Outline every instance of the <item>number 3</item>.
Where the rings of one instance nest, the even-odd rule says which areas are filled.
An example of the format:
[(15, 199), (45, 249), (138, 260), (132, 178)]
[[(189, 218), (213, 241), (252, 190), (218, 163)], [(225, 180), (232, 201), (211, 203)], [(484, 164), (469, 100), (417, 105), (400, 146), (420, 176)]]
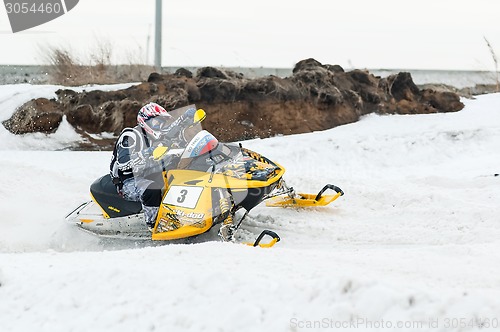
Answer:
[(180, 191), (180, 195), (177, 199), (178, 204), (179, 203), (183, 203), (185, 199), (187, 194), (188, 194), (188, 191), (184, 189)]

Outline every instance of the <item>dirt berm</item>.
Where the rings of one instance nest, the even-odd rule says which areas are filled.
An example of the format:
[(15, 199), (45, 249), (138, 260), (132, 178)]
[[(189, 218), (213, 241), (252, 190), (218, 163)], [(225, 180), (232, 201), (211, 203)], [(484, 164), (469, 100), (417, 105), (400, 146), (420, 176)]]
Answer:
[(222, 141), (234, 141), (257, 137), (266, 137), (301, 133), (322, 130), (357, 121), (362, 116), (369, 113), (388, 114), (416, 114), (459, 111), (464, 107), (457, 93), (417, 88), (408, 72), (403, 72), (383, 78), (372, 75), (368, 71), (354, 70), (346, 72), (339, 65), (324, 65), (313, 59), (306, 59), (297, 63), (290, 77), (283, 78), (272, 76), (249, 79), (238, 73), (209, 67), (200, 68), (195, 75), (183, 68), (172, 74), (151, 74), (146, 82), (121, 90), (105, 92), (101, 91), (78, 92), (68, 89), (56, 91), (57, 99), (50, 100), (43, 98), (34, 99), (24, 104), (3, 124), (10, 131), (16, 134), (35, 132), (51, 133), (57, 129), (63, 117), (91, 142), (85, 148), (109, 149), (114, 140), (94, 140), (88, 135), (109, 132), (117, 135), (124, 127), (136, 125), (136, 113), (142, 105), (150, 101), (157, 102), (168, 110), (194, 103), (208, 113), (203, 126)]

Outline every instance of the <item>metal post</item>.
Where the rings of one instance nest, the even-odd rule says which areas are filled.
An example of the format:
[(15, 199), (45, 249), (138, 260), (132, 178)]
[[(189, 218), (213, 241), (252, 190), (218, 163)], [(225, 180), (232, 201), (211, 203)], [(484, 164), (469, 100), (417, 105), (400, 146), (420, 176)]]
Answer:
[(156, 0), (155, 24), (155, 66), (156, 70), (161, 71), (161, 63), (162, 49), (161, 45), (162, 33), (162, 0)]

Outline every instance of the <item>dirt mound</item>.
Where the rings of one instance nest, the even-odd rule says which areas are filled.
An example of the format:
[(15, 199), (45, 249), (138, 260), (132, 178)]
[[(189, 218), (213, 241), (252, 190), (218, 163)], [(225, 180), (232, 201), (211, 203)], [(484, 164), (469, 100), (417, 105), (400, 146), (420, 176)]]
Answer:
[(15, 134), (23, 134), (33, 132), (51, 133), (55, 132), (62, 120), (63, 112), (60, 104), (53, 100), (49, 100), (45, 98), (37, 98), (39, 99), (34, 99), (22, 105), (13, 115), (10, 119), (4, 121), (3, 124), (5, 128)]
[[(117, 134), (125, 127), (135, 125), (137, 110), (145, 103), (153, 101), (168, 109), (172, 109), (194, 103), (208, 113), (203, 126), (223, 141), (233, 141), (257, 137), (267, 137), (280, 134), (287, 135), (327, 129), (340, 125), (357, 121), (361, 116), (373, 112), (383, 114), (392, 113), (413, 114), (460, 111), (463, 107), (459, 95), (453, 92), (428, 89), (420, 90), (414, 83), (409, 73), (403, 72), (384, 78), (374, 76), (367, 71), (357, 70), (346, 72), (339, 65), (324, 65), (313, 59), (306, 59), (297, 63), (291, 77), (281, 78), (273, 75), (248, 80), (241, 73), (209, 67), (200, 68), (195, 75), (186, 69), (180, 69), (173, 74), (152, 73), (146, 82), (122, 90), (106, 92), (96, 91), (78, 93), (68, 89), (57, 91), (57, 100), (38, 99), (32, 100), (20, 107), (10, 119), (4, 122), (5, 127), (13, 133), (39, 132), (54, 132), (63, 116), (83, 135), (110, 132)], [(102, 141), (99, 148), (107, 148), (114, 142), (110, 141), (102, 145)]]

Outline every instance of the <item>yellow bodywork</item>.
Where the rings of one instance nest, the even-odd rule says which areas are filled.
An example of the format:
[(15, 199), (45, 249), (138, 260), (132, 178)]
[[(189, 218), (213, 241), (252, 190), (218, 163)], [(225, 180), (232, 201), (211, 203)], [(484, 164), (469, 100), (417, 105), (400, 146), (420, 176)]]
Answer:
[[(110, 219), (110, 217), (109, 215), (101, 206), (92, 194), (91, 192), (90, 194), (91, 198), (101, 210), (104, 218), (106, 219)], [(86, 219), (85, 220), (79, 219), (83, 222), (87, 222), (85, 223), (91, 222), (94, 220), (90, 220), (90, 221)]]
[[(172, 170), (163, 176), (168, 180), (168, 189), (165, 193), (160, 208), (157, 221), (152, 233), (152, 240), (172, 240), (190, 237), (201, 234), (209, 230), (213, 224), (212, 205), (213, 201), (212, 192), (212, 188), (230, 188), (234, 192), (243, 191), (250, 188), (263, 188), (271, 185), (280, 179), (286, 170), (277, 165), (276, 173), (266, 181), (248, 179), (246, 174), (242, 174), (242, 178), (238, 178), (222, 174), (213, 174), (205, 172), (190, 170)], [(188, 198), (190, 205), (186, 205), (184, 198)]]
[(169, 185), (181, 184), (186, 185), (196, 182), (194, 186), (203, 187), (241, 189), (254, 188), (264, 188), (278, 181), (283, 175), (285, 171), (281, 166), (277, 165), (278, 167), (275, 174), (271, 178), (266, 181), (256, 180), (251, 180), (246, 177), (246, 173), (244, 178), (238, 178), (219, 173), (212, 176), (210, 173), (192, 170), (173, 170), (168, 172), (167, 179), (173, 178), (173, 181)]

